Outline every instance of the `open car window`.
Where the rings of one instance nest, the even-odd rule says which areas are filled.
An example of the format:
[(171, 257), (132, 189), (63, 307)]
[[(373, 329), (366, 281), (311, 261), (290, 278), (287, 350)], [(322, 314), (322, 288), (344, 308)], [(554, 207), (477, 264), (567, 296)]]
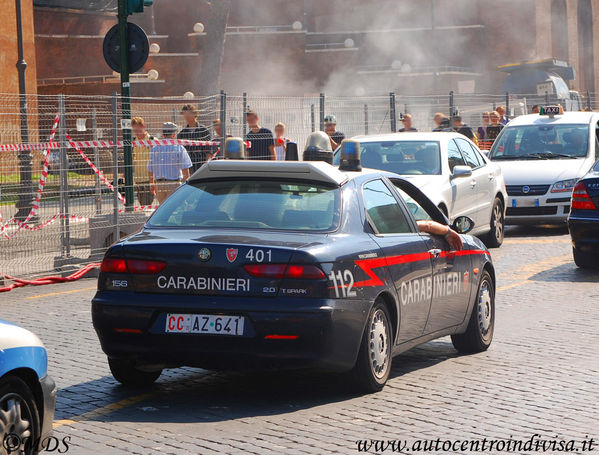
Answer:
[(416, 186), (406, 180), (398, 178), (391, 178), (390, 180), (400, 196), (405, 202), (412, 215), (416, 221), (425, 220), (432, 220), (446, 225), (450, 224), (447, 218), (433, 202)]
[(243, 228), (308, 231), (330, 231), (336, 229), (339, 223), (341, 199), (340, 188), (315, 183), (278, 181), (242, 180), (216, 180), (184, 185), (180, 188), (159, 207), (147, 224), (151, 227), (207, 228), (215, 229), (224, 228)]

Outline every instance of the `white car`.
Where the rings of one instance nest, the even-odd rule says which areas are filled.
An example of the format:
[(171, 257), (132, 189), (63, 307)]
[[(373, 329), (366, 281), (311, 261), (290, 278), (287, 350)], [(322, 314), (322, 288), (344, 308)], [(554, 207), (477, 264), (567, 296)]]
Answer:
[[(448, 217), (452, 222), (459, 216), (467, 216), (474, 221), (474, 228), (471, 233), (482, 238), (489, 247), (497, 247), (502, 244), (504, 236), (505, 212), (507, 196), (504, 180), (499, 166), (493, 163), (481, 153), (477, 146), (463, 135), (451, 132), (406, 132), (379, 135), (359, 136), (351, 138), (360, 142), (362, 166), (396, 173), (408, 179), (422, 190)], [(337, 163), (339, 159), (338, 153), (335, 158)]]
[(570, 201), (573, 189), (577, 181), (588, 172), (597, 158), (597, 133), (599, 114), (591, 112), (568, 112), (551, 116), (535, 114), (517, 117), (506, 126), (495, 141), (489, 153), (490, 159), (502, 168), (509, 197), (506, 218), (507, 224), (552, 224), (566, 222), (570, 209)]

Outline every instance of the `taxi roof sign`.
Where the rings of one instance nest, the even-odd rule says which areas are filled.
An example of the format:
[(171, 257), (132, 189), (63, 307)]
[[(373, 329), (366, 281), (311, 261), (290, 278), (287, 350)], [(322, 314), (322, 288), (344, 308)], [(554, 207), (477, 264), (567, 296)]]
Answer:
[(542, 106), (541, 105), (539, 114), (541, 115), (545, 115), (550, 117), (554, 117), (555, 115), (559, 115), (563, 112), (561, 112), (562, 107), (558, 105), (554, 105), (552, 106)]

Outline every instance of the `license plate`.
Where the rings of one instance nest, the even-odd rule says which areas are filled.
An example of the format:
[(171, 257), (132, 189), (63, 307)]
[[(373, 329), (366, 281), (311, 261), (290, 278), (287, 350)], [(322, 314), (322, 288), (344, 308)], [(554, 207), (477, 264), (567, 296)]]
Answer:
[(540, 200), (537, 198), (521, 198), (519, 199), (512, 199), (512, 207), (539, 207), (540, 205)]
[(166, 320), (165, 333), (180, 333), (203, 334), (211, 334), (239, 336), (243, 335), (245, 317), (241, 316), (208, 315), (194, 314), (167, 314)]

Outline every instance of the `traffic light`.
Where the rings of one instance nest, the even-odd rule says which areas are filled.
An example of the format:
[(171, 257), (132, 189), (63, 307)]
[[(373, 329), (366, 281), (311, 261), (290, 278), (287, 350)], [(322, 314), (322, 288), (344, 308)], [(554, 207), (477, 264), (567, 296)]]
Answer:
[(127, 13), (128, 15), (136, 13), (143, 13), (144, 9), (144, 7), (149, 7), (153, 5), (153, 0), (127, 0)]

